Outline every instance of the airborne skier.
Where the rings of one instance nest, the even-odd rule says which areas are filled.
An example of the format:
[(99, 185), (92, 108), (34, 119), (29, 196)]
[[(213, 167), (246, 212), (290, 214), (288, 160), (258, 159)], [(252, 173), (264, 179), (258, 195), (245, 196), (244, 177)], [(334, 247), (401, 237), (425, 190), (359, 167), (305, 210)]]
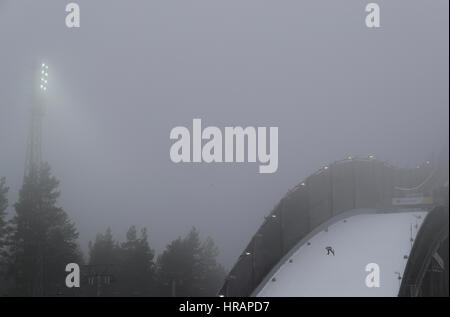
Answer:
[(330, 246), (328, 246), (325, 248), (327, 252), (327, 255), (330, 255), (330, 253), (334, 256), (335, 256), (335, 252), (333, 248)]

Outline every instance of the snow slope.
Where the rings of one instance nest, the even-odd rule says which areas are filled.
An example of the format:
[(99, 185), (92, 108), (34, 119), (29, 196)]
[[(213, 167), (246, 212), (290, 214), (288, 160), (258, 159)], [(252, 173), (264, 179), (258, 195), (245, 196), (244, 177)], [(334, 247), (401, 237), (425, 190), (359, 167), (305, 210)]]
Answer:
[[(255, 292), (255, 296), (397, 296), (401, 281), (398, 277), (403, 275), (409, 253), (412, 247), (411, 237), (414, 239), (427, 213), (423, 211), (412, 210), (394, 213), (380, 213), (374, 209), (373, 213), (361, 214), (338, 220), (306, 240), (302, 240), (292, 252), (284, 258), (284, 262), (273, 270)], [(380, 288), (367, 287), (365, 281), (370, 272), (365, 272), (367, 263), (378, 263), (380, 270)], [(331, 246), (335, 251), (335, 256), (327, 255), (326, 246)]]

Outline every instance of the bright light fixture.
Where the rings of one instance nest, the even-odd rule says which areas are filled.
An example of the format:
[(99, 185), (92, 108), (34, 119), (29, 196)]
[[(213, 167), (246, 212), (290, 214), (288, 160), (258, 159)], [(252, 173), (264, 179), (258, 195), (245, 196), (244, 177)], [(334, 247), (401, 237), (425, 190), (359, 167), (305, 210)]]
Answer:
[(48, 65), (47, 65), (44, 63), (42, 63), (41, 66), (41, 73), (42, 75), (40, 79), (40, 88), (42, 91), (46, 91), (48, 87), (47, 86), (48, 82), (47, 77), (48, 77), (48, 73), (46, 70), (48, 69)]

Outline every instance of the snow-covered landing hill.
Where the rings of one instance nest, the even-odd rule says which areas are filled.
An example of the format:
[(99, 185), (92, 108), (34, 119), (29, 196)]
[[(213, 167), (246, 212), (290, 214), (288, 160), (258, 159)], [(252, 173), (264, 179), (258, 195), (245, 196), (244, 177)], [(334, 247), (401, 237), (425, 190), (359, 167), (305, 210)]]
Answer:
[[(412, 210), (395, 213), (382, 213), (373, 209), (373, 213), (358, 214), (346, 218), (342, 218), (317, 232), (307, 239), (303, 239), (272, 271), (257, 289), (253, 295), (258, 296), (397, 296), (403, 274), (412, 246), (411, 238), (414, 239), (427, 213), (423, 211)], [(367, 288), (365, 281), (368, 274), (365, 270), (368, 263), (375, 263), (379, 265), (380, 271), (380, 288)], [(335, 256), (327, 255), (326, 246), (331, 246), (335, 252)]]

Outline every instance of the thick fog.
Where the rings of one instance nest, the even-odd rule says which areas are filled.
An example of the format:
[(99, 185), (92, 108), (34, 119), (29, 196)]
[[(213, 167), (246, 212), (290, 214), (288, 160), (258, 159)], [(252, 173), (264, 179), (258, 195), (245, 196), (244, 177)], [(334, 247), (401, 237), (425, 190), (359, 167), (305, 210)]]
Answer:
[[(372, 154), (397, 166), (412, 167), (435, 156), (448, 141), (449, 118), (448, 1), (376, 1), (381, 7), (381, 29), (368, 29), (364, 22), (366, 1), (335, 1), (261, 0), (77, 1), (81, 10), (81, 27), (70, 29), (65, 26), (65, 6), (69, 1), (0, 1), (0, 176), (5, 176), (10, 189), (8, 200), (15, 203), (23, 179), (26, 145), (35, 68), (42, 60), (50, 65), (49, 98), (43, 123), (43, 159), (51, 164), (53, 174), (60, 180), (61, 197), (59, 203), (75, 222), (80, 235), (79, 241), (84, 252), (97, 233), (111, 227), (116, 238), (122, 240), (130, 224), (148, 228), (151, 247), (159, 253), (169, 242), (196, 226), (203, 237), (210, 235), (221, 249), (219, 260), (229, 268), (269, 212), (287, 191), (323, 165), (348, 156), (366, 156)], [(203, 126), (279, 126), (279, 165), (276, 174), (259, 174), (256, 163), (173, 163), (169, 156), (171, 129), (177, 125), (191, 128), (193, 118), (201, 118)]]

